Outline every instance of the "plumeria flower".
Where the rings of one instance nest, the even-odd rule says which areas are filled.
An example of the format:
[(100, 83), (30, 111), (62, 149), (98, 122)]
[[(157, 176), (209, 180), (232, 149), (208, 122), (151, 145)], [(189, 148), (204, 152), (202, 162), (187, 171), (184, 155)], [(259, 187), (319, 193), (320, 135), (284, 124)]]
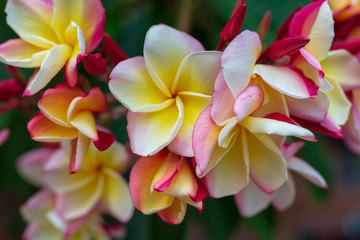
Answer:
[(34, 0), (30, 1), (26, 0), (8, 0), (5, 10), (7, 14), (7, 24), (18, 34), (20, 38), (10, 40), (0, 45), (0, 61), (13, 66), (29, 68), (41, 68), (33, 80), (29, 82), (25, 90), (24, 95), (32, 95), (44, 88), (51, 79), (65, 66), (65, 76), (67, 83), (71, 86), (76, 86), (78, 79), (76, 64), (81, 60), (83, 54), (93, 51), (98, 45), (102, 39), (105, 16), (104, 9), (100, 0)]
[(103, 223), (98, 213), (94, 212), (72, 221), (66, 221), (59, 216), (54, 209), (56, 200), (56, 195), (49, 189), (45, 188), (34, 194), (25, 204), (21, 206), (21, 213), (23, 217), (28, 224), (22, 236), (24, 240), (56, 239), (78, 240), (79, 239), (111, 240), (111, 239), (103, 227)]
[[(333, 74), (335, 72), (339, 73), (344, 64), (337, 66), (330, 63), (334, 61), (335, 55), (329, 52), (334, 36), (334, 22), (332, 18), (332, 13), (327, 1), (318, 1), (307, 6), (295, 13), (290, 22), (288, 28), (289, 37), (301, 36), (309, 38), (310, 42), (298, 51), (298, 53), (292, 56), (291, 63), (301, 69), (307, 77), (311, 78), (320, 87), (319, 96), (313, 99), (300, 100), (287, 98), (287, 102), (291, 116), (305, 120), (299, 123), (307, 127), (334, 137), (341, 137), (340, 131), (341, 127), (347, 120), (351, 104), (347, 99), (340, 84), (347, 75)], [(336, 61), (341, 63), (341, 57)], [(332, 58), (330, 61), (328, 57)]]
[(70, 175), (67, 170), (70, 153), (70, 147), (65, 145), (54, 153), (44, 167), (43, 173), (44, 181), (57, 195), (56, 210), (57, 214), (68, 220), (79, 218), (88, 214), (98, 207), (109, 213), (121, 222), (128, 222), (133, 215), (134, 209), (127, 182), (120, 174), (126, 170), (127, 163), (129, 156), (124, 147), (124, 146), (116, 142), (105, 151), (101, 152), (92, 145), (89, 149), (82, 167), (78, 173)]
[[(288, 176), (288, 180), (274, 192), (268, 195), (264, 192), (252, 181), (236, 195), (234, 197), (240, 214), (244, 217), (250, 217), (257, 214), (266, 208), (271, 204), (279, 211), (284, 211), (292, 205), (295, 199), (296, 191), (293, 178), (289, 170)], [(297, 173), (316, 185), (322, 188), (328, 188), (328, 187), (323, 177), (305, 161), (294, 154), (304, 145), (304, 142), (295, 142), (293, 143), (283, 145), (281, 150), (287, 162), (288, 169)]]
[[(298, 136), (308, 140), (315, 141), (314, 135), (310, 131), (299, 126), (284, 114), (273, 113), (265, 117), (257, 116), (257, 112), (261, 112), (264, 101), (264, 92), (258, 85), (250, 85), (231, 102), (232, 95), (222, 75), (220, 73), (215, 84), (214, 99), (213, 104), (205, 109), (200, 115), (195, 125), (193, 135), (193, 144), (198, 176), (203, 178), (211, 197), (221, 197), (238, 193), (244, 187), (249, 183), (249, 177), (265, 192), (270, 194), (283, 184), (287, 179), (287, 169), (286, 162), (281, 153), (279, 147), (283, 140), (275, 141), (268, 135), (291, 136)], [(233, 109), (231, 115), (228, 107)], [(223, 123), (217, 126), (216, 121)], [(222, 101), (215, 99), (224, 97)], [(228, 96), (227, 100), (224, 96)]]
[(43, 142), (60, 142), (72, 140), (72, 147), (70, 163), (70, 172), (77, 172), (79, 169), (86, 154), (92, 140), (99, 150), (105, 150), (113, 143), (114, 137), (109, 133), (96, 126), (93, 113), (100, 113), (106, 111), (107, 105), (106, 100), (104, 95), (98, 87), (92, 88), (88, 94), (78, 88), (71, 88), (64, 85), (66, 84), (58, 84), (55, 88), (46, 90), (42, 99), (39, 101), (38, 106), (41, 112), (28, 123), (28, 130), (33, 140)]
[(147, 157), (142, 157), (137, 160), (131, 171), (129, 184), (132, 197), (136, 208), (145, 214), (151, 214), (157, 212), (158, 216), (164, 221), (171, 224), (177, 224), (181, 223), (185, 215), (188, 204), (194, 206), (201, 212), (204, 207), (203, 199), (208, 195), (200, 181), (196, 176), (190, 162), (184, 158), (165, 149), (154, 155)]
[(146, 35), (144, 47), (144, 57), (135, 57), (120, 62), (111, 73), (109, 87), (113, 95), (130, 110), (127, 116), (128, 124), (127, 128), (130, 140), (131, 148), (134, 153), (144, 156), (155, 154), (166, 146), (172, 151), (180, 155), (189, 157), (193, 156), (192, 143), (192, 130), (197, 118), (203, 109), (210, 104), (215, 79), (220, 66), (220, 52), (212, 51), (204, 51), (203, 47), (198, 41), (187, 34), (174, 29), (165, 25), (158, 25), (150, 28)]

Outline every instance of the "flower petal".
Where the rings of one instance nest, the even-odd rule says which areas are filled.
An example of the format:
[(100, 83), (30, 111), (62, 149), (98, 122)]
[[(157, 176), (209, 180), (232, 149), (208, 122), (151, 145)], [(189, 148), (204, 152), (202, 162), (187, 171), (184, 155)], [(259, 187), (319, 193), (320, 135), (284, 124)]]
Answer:
[(64, 141), (72, 139), (77, 138), (79, 133), (77, 129), (72, 128), (68, 128), (60, 126), (54, 123), (47, 118), (41, 113), (40, 113), (32, 119), (28, 124), (27, 127), (32, 139), (36, 141), (45, 142), (57, 142)]
[(328, 188), (328, 186), (324, 178), (320, 175), (318, 171), (317, 171), (306, 162), (298, 157), (294, 156), (287, 161), (288, 165), (288, 168), (294, 171), (295, 171), (311, 182), (322, 188)]
[(0, 45), (0, 61), (4, 63), (12, 66), (21, 67), (30, 67), (28, 68), (36, 67), (40, 67), (43, 60), (50, 51), (45, 49), (34, 46), (25, 41), (21, 39), (11, 39)]
[(132, 151), (137, 154), (143, 156), (152, 155), (158, 152), (167, 145), (174, 139), (180, 128), (183, 121), (184, 115), (183, 104), (178, 96), (176, 99), (176, 104), (174, 103), (168, 107), (162, 110), (154, 112), (137, 113), (129, 112), (127, 116), (128, 124), (127, 128), (129, 136)]
[(273, 195), (272, 202), (275, 208), (279, 211), (284, 211), (287, 209), (294, 203), (295, 199), (296, 191), (294, 181), (291, 175), (289, 173), (288, 178), (288, 179), (281, 187), (277, 189)]
[(236, 97), (234, 104), (233, 110), (236, 116), (238, 122), (240, 122), (249, 115), (254, 112), (262, 106), (264, 99), (264, 94), (262, 90), (259, 86), (255, 85), (249, 85), (245, 90)]
[(52, 27), (56, 30), (59, 37), (62, 37), (71, 21), (75, 22), (83, 32), (86, 43), (86, 52), (90, 52), (94, 50), (100, 42), (102, 38), (105, 18), (105, 11), (102, 4), (100, 0), (81, 0), (77, 1), (65, 0), (53, 0), (54, 4), (54, 14), (52, 22)]
[(290, 66), (278, 66), (272, 65), (256, 64), (254, 68), (254, 73), (260, 75), (263, 80), (272, 87), (284, 94), (296, 98), (312, 98), (316, 97), (318, 91), (318, 87), (298, 69), (294, 67)]
[(226, 82), (230, 89), (234, 97), (237, 97), (247, 86), (251, 78), (254, 66), (260, 55), (262, 51), (262, 45), (259, 37), (257, 33), (251, 31), (245, 30), (236, 37), (226, 48), (221, 58), (221, 64), (223, 68), (224, 77)]
[(163, 94), (159, 88), (155, 84), (148, 72), (143, 57), (135, 57), (120, 62), (113, 70), (110, 75), (109, 89), (118, 100), (132, 112), (149, 112), (163, 109), (170, 105), (173, 101)]
[(65, 45), (54, 45), (43, 60), (41, 64), (40, 69), (35, 78), (31, 80), (28, 84), (24, 93), (24, 95), (32, 95), (34, 94), (46, 86), (53, 77), (62, 69), (66, 62), (70, 54), (71, 50), (69, 46)]
[(104, 182), (104, 178), (101, 176), (95, 178), (85, 186), (75, 192), (68, 193), (64, 194), (58, 196), (58, 200), (56, 203), (56, 212), (66, 220), (72, 220), (85, 215), (91, 211), (99, 201), (103, 190)]
[(202, 52), (197, 52), (191, 53), (184, 58), (182, 62), (177, 73), (176, 79), (172, 86), (172, 93), (176, 93), (185, 91), (188, 92), (192, 92), (207, 95), (212, 95), (214, 83), (217, 75), (220, 68), (220, 58), (222, 53), (217, 51), (204, 51)]
[(192, 147), (192, 139), (193, 129), (196, 122), (200, 114), (211, 102), (211, 96), (196, 94), (187, 93), (183, 92), (178, 94), (183, 104), (184, 111), (184, 115), (182, 124), (176, 136), (168, 146), (169, 150), (182, 156), (189, 157), (193, 157), (194, 153)]
[(151, 76), (157, 85), (165, 95), (171, 97), (170, 91), (181, 63), (185, 57), (192, 52), (200, 51), (204, 51), (204, 49), (200, 42), (189, 35), (165, 25), (155, 25), (149, 29), (146, 35), (144, 46), (144, 56), (146, 65)]
[(70, 88), (63, 84), (58, 84), (55, 88), (46, 90), (41, 100), (39, 101), (38, 106), (42, 113), (48, 118), (55, 123), (62, 126), (67, 127), (71, 127), (67, 120), (67, 113), (69, 106), (73, 99), (80, 96), (85, 97), (85, 92), (79, 88)]
[(86, 157), (91, 143), (91, 139), (81, 133), (79, 133), (79, 135), (77, 139), (72, 140), (71, 145), (70, 164), (70, 173), (77, 173)]
[(117, 173), (109, 169), (106, 169), (105, 172), (106, 175), (104, 183), (104, 191), (102, 196), (102, 200), (109, 212), (121, 222), (128, 222), (132, 216), (134, 212), (134, 206), (130, 194), (129, 188), (127, 183), (123, 177)]
[(183, 221), (187, 208), (187, 204), (179, 200), (180, 199), (175, 198), (171, 205), (167, 208), (158, 212), (157, 213), (160, 218), (165, 222), (169, 224), (179, 224)]
[(55, 44), (60, 43), (54, 31), (51, 26), (51, 22), (53, 10), (53, 6), (52, 1), (48, 0), (36, 0), (31, 2), (24, 0), (9, 0), (6, 5), (5, 10), (7, 14), (7, 23), (21, 38), (30, 43), (41, 48), (49, 49)]
[(360, 64), (356, 57), (346, 51), (341, 49), (342, 50), (336, 50), (329, 52), (328, 56), (321, 62), (324, 71), (327, 79), (331, 78), (332, 79), (340, 84), (344, 91), (352, 90), (352, 89), (360, 87)]
[(204, 178), (205, 186), (206, 184), (210, 196), (213, 197), (218, 198), (238, 193), (241, 189), (247, 185), (249, 181), (249, 158), (247, 150), (248, 144), (247, 146), (246, 134), (243, 129), (236, 137), (235, 143), (228, 148), (230, 148), (227, 153), (223, 156), (221, 160)]
[(247, 134), (249, 156), (250, 162), (249, 161), (250, 174), (251, 178), (257, 185), (263, 191), (268, 194), (272, 193), (274, 191), (282, 185), (287, 179), (287, 166), (286, 162), (278, 148), (268, 135), (264, 134), (252, 134), (248, 132)]
[[(293, 121), (289, 118), (284, 115), (280, 114), (276, 114), (271, 116), (270, 118), (257, 118), (249, 116), (243, 120), (240, 124), (247, 129), (252, 133), (259, 133), (274, 134), (284, 136), (296, 136), (310, 141), (314, 141), (315, 139), (314, 135), (308, 130), (298, 125)], [(275, 119), (269, 119), (273, 117)]]
[(225, 81), (223, 73), (223, 69), (220, 69), (220, 70), (215, 81), (214, 90), (212, 97), (211, 117), (217, 125), (221, 126), (225, 125), (230, 118), (234, 117), (233, 107), (235, 99), (230, 90), (230, 89)]
[(151, 196), (151, 189), (153, 178), (158, 170), (164, 162), (168, 154), (168, 150), (164, 150), (153, 156), (139, 158), (134, 165), (131, 170), (129, 182), (129, 186), (131, 195), (136, 208), (145, 214), (150, 214), (166, 208), (171, 205), (174, 197), (159, 195), (163, 197), (155, 199)]
[(234, 196), (235, 202), (237, 206), (239, 213), (244, 217), (251, 217), (259, 213), (263, 210), (267, 208), (271, 202), (272, 196), (263, 192), (252, 180), (250, 180), (248, 185), (243, 188), (240, 192), (235, 195)]

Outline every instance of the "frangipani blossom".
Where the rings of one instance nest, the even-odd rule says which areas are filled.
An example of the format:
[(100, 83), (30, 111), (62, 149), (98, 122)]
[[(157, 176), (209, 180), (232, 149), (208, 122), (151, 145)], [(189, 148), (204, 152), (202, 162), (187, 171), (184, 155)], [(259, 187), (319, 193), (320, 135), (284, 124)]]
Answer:
[[(257, 214), (266, 208), (271, 204), (279, 211), (284, 211), (292, 205), (295, 199), (296, 190), (293, 178), (289, 170), (288, 175), (288, 180), (274, 192), (270, 194), (264, 192), (252, 181), (244, 188), (240, 192), (234, 196), (240, 214), (244, 217), (250, 217)], [(299, 174), (316, 185), (322, 188), (326, 188), (328, 187), (323, 177), (305, 161), (295, 155), (296, 153), (304, 144), (303, 142), (294, 142), (294, 143), (283, 145), (281, 150), (287, 162), (288, 169)]]
[(176, 30), (165, 25), (156, 25), (149, 29), (145, 38), (144, 57), (135, 57), (120, 62), (111, 73), (109, 87), (113, 95), (130, 110), (127, 117), (128, 123), (127, 127), (132, 151), (140, 156), (154, 155), (166, 146), (172, 151), (183, 156), (192, 157), (193, 153), (191, 141), (193, 127), (201, 111), (210, 104), (215, 79), (220, 66), (220, 52), (212, 51), (204, 51), (203, 47), (198, 41), (187, 34)]
[(57, 214), (68, 220), (72, 220), (86, 215), (93, 211), (95, 207), (101, 207), (121, 222), (127, 222), (132, 217), (134, 209), (127, 182), (120, 174), (125, 170), (129, 156), (124, 147), (124, 146), (116, 142), (113, 145), (103, 152), (98, 151), (93, 145), (91, 145), (81, 169), (78, 173), (70, 175), (67, 170), (70, 153), (70, 148), (66, 145), (56, 151), (46, 164), (43, 171), (44, 181), (57, 195), (56, 210)]
[[(211, 197), (221, 197), (238, 193), (244, 187), (249, 183), (249, 177), (265, 192), (270, 194), (284, 183), (287, 179), (287, 169), (286, 162), (281, 153), (279, 147), (279, 143), (275, 142), (269, 135), (290, 136), (297, 136), (309, 140), (315, 141), (314, 135), (309, 131), (299, 126), (284, 114), (276, 113), (271, 114), (266, 117), (256, 117), (257, 111), (261, 111), (261, 108), (264, 102), (264, 94), (262, 89), (257, 85), (250, 85), (232, 101), (224, 98), (223, 101), (217, 100), (217, 104), (221, 103), (223, 104), (218, 106), (214, 116), (226, 116), (225, 120), (221, 119), (222, 125), (217, 125), (211, 114), (213, 113), (213, 105), (206, 108), (200, 115), (195, 125), (193, 135), (193, 145), (197, 167), (197, 172), (198, 176), (202, 177)], [(230, 90), (228, 89), (224, 79), (220, 74), (215, 83), (215, 88), (214, 99), (221, 96), (233, 95), (227, 94)], [(229, 103), (233, 108), (232, 116), (228, 110)]]
[(54, 206), (55, 208), (56, 196), (50, 189), (45, 188), (34, 194), (25, 204), (21, 206), (21, 213), (24, 219), (28, 224), (22, 236), (24, 240), (61, 239), (73, 240), (86, 239), (107, 240), (111, 239), (103, 227), (103, 223), (99, 215), (95, 211), (87, 215), (72, 221), (66, 221), (59, 216), (55, 211)]
[(184, 158), (165, 149), (152, 156), (139, 158), (131, 170), (129, 183), (131, 195), (133, 199), (136, 208), (145, 214), (151, 214), (156, 212), (163, 221), (172, 224), (177, 224), (181, 223), (185, 215), (188, 204), (194, 206), (201, 212), (204, 207), (203, 199), (208, 195), (206, 191), (203, 187), (200, 181), (196, 176), (190, 162)]
[(28, 83), (24, 95), (33, 95), (41, 89), (65, 66), (65, 77), (69, 85), (73, 87), (77, 84), (78, 78), (76, 66), (81, 59), (83, 54), (94, 50), (100, 42), (102, 38), (105, 17), (104, 13), (104, 9), (100, 0), (34, 0), (30, 1), (26, 0), (8, 0), (5, 10), (7, 14), (7, 23), (21, 38), (9, 40), (0, 45), (0, 61), (13, 66), (29, 68), (40, 68), (34, 79)]
[[(334, 58), (329, 51), (334, 37), (334, 24), (331, 11), (327, 1), (318, 1), (307, 6), (300, 10), (293, 16), (289, 25), (289, 37), (301, 36), (309, 38), (311, 41), (292, 57), (292, 64), (296, 66), (302, 70), (306, 76), (310, 78), (320, 86), (319, 96), (313, 99), (300, 100), (287, 98), (287, 102), (289, 107), (290, 115), (305, 120), (305, 122), (314, 122), (307, 125), (313, 129), (319, 131), (323, 131), (329, 135), (336, 137), (341, 137), (340, 133), (340, 126), (344, 124), (347, 120), (351, 105), (347, 99), (339, 83), (343, 81), (344, 77), (340, 74), (334, 75), (332, 73), (341, 71), (343, 64), (339, 66), (334, 65), (328, 66), (329, 62), (333, 62)], [(332, 60), (327, 59), (332, 56)], [(337, 62), (341, 62), (340, 58)], [(336, 68), (341, 69), (337, 71)]]
[(42, 99), (39, 101), (38, 106), (41, 112), (28, 123), (28, 130), (33, 140), (43, 142), (60, 142), (72, 140), (72, 148), (70, 164), (70, 172), (77, 172), (79, 169), (90, 145), (92, 140), (99, 150), (104, 150), (112, 144), (114, 137), (109, 133), (97, 127), (95, 121), (93, 114), (106, 111), (107, 105), (106, 100), (104, 95), (98, 87), (92, 88), (88, 94), (78, 88), (70, 88), (62, 84), (58, 84), (55, 88), (46, 90)]

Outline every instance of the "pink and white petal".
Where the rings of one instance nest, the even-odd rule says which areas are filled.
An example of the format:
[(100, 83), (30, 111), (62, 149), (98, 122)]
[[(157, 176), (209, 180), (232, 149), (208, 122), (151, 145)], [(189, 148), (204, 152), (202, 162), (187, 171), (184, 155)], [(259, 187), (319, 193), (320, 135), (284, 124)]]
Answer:
[(155, 155), (148, 157), (142, 157), (138, 159), (132, 168), (130, 174), (129, 185), (130, 191), (134, 204), (137, 209), (145, 214), (150, 214), (164, 209), (170, 206), (174, 198), (169, 196), (161, 195), (159, 194), (156, 200), (152, 197), (151, 193), (152, 189), (151, 188), (154, 177), (158, 170), (164, 162), (168, 154), (168, 150), (163, 150)]
[(169, 150), (182, 156), (189, 157), (193, 157), (194, 153), (192, 147), (192, 137), (194, 126), (200, 114), (211, 102), (211, 96), (203, 95), (199, 94), (195, 94), (188, 92), (187, 93), (183, 92), (178, 94), (183, 104), (184, 114), (183, 121), (181, 126), (176, 136), (168, 146)]
[(354, 106), (355, 104), (353, 102), (353, 109), (349, 116), (348, 120), (344, 126), (342, 128), (341, 133), (343, 134), (344, 138), (344, 142), (349, 149), (355, 153), (355, 154), (360, 155), (360, 133), (358, 129), (355, 125), (356, 119), (355, 121), (354, 114), (360, 115), (358, 113), (354, 113)]
[(156, 112), (134, 113), (129, 111), (127, 117), (128, 122), (127, 129), (129, 136), (131, 148), (134, 153), (143, 156), (152, 155), (158, 152), (170, 143), (176, 136), (183, 122), (184, 114), (183, 104), (179, 97), (177, 97), (176, 102), (164, 109)]
[(295, 199), (296, 191), (294, 181), (290, 173), (288, 176), (288, 180), (279, 188), (274, 192), (272, 199), (272, 203), (275, 208), (279, 211), (284, 211), (287, 209), (294, 203)]
[(85, 186), (79, 189), (75, 192), (71, 192), (64, 194), (58, 195), (58, 199), (56, 203), (56, 213), (67, 221), (76, 219), (87, 214), (98, 204), (104, 189), (104, 176), (98, 176)]
[(31, 137), (33, 140), (43, 142), (59, 142), (77, 138), (79, 133), (77, 129), (63, 127), (56, 124), (51, 121), (41, 113), (40, 113), (32, 119), (28, 124), (27, 127)]
[(240, 122), (249, 115), (257, 110), (262, 106), (264, 99), (264, 94), (262, 90), (259, 86), (255, 85), (249, 85), (245, 90), (236, 97), (234, 104), (233, 110), (236, 116), (238, 122)]
[(46, 56), (50, 51), (35, 46), (30, 44), (22, 39), (11, 39), (0, 45), (0, 61), (4, 63), (12, 66), (33, 68), (34, 67), (40, 67), (42, 62)]
[(305, 142), (299, 141), (295, 142), (287, 143), (283, 145), (282, 144), (281, 151), (285, 159), (287, 160), (294, 156), (305, 144)]
[(46, 0), (36, 0), (31, 2), (24, 0), (11, 0), (6, 3), (5, 11), (7, 14), (7, 23), (21, 38), (30, 43), (41, 48), (50, 49), (53, 45), (58, 43), (59, 41), (54, 31), (51, 26), (51, 22), (53, 10), (53, 6), (52, 1)]
[(227, 120), (233, 117), (234, 117), (233, 107), (235, 99), (235, 98), (232, 94), (226, 82), (225, 81), (223, 73), (223, 69), (220, 69), (220, 70), (215, 81), (214, 90), (212, 97), (211, 104), (212, 104), (211, 111), (211, 116), (214, 121), (217, 125), (221, 126), (225, 125)]
[(350, 112), (351, 106), (351, 104), (340, 85), (335, 79), (329, 78), (328, 77), (329, 82), (335, 87), (332, 90), (324, 92), (328, 98), (330, 103), (328, 111), (328, 117), (337, 125), (341, 125), (345, 124), (348, 118)]
[(53, 148), (41, 148), (33, 150), (32, 150), (21, 155), (17, 160), (17, 168), (21, 176), (29, 182), (35, 186), (41, 186), (43, 183), (43, 178), (42, 174), (43, 172), (43, 168), (45, 164), (55, 151), (57, 149)]
[(96, 113), (101, 113), (105, 112), (107, 108), (107, 104), (105, 94), (101, 91), (99, 87), (95, 87), (90, 90), (90, 91), (87, 96), (83, 97), (78, 97), (74, 99), (73, 100), (70, 105), (68, 109), (68, 114), (67, 118), (69, 122), (70, 121), (80, 113), (84, 111), (90, 111)]
[(290, 66), (278, 66), (272, 65), (256, 64), (254, 68), (254, 74), (260, 75), (263, 80), (272, 87), (284, 94), (291, 97), (303, 99), (304, 98), (313, 98), (317, 96), (318, 88), (313, 81), (308, 78), (297, 68)]
[(220, 68), (220, 58), (223, 52), (215, 51), (203, 51), (201, 52), (197, 52), (191, 53), (184, 58), (179, 68), (177, 73), (176, 78), (172, 86), (172, 93), (185, 92), (183, 91), (198, 93), (206, 95), (212, 95), (214, 87), (214, 83), (217, 75)]
[(235, 202), (237, 206), (239, 213), (244, 217), (251, 217), (259, 213), (263, 210), (267, 208), (271, 202), (272, 196), (272, 195), (264, 193), (252, 180), (250, 180), (248, 185), (243, 188), (240, 192), (235, 195), (234, 196)]
[(10, 129), (6, 128), (2, 129), (0, 131), (0, 146), (4, 144), (6, 142), (10, 135)]
[(218, 136), (221, 130), (221, 127), (217, 126), (212, 119), (210, 114), (211, 110), (211, 106), (209, 106), (200, 114), (198, 119), (194, 126), (193, 136), (192, 140), (195, 159), (197, 166), (197, 176), (202, 177), (215, 166), (218, 161), (227, 151), (227, 149), (220, 148), (218, 145)]
[(163, 94), (160, 89), (156, 86), (149, 73), (145, 65), (144, 57), (135, 57), (120, 62), (112, 71), (110, 75), (109, 89), (114, 96), (119, 101), (131, 111), (134, 112), (149, 112), (163, 109), (170, 105), (173, 101)]
[(121, 222), (128, 222), (132, 216), (134, 212), (134, 205), (132, 201), (130, 193), (128, 184), (122, 176), (114, 171), (109, 169), (105, 169), (105, 175), (106, 173), (104, 184), (104, 190), (102, 196), (102, 201), (109, 213)]
[(158, 212), (157, 213), (160, 218), (165, 222), (169, 224), (179, 224), (183, 221), (187, 208), (187, 204), (176, 198), (175, 198), (171, 205), (167, 208)]
[(328, 188), (328, 186), (324, 178), (322, 177), (318, 171), (317, 171), (309, 164), (300, 158), (293, 156), (292, 158), (288, 159), (287, 164), (288, 162), (288, 168), (294, 171), (295, 171), (305, 178), (318, 186), (322, 188)]
[[(278, 117), (275, 119), (265, 118), (258, 118), (249, 116), (243, 120), (240, 124), (242, 126), (248, 130), (252, 133), (257, 134), (257, 133), (274, 134), (284, 136), (296, 136), (303, 139), (311, 141), (315, 141), (315, 137), (313, 133), (306, 129), (298, 125), (292, 120), (284, 115), (280, 114), (277, 114)], [(275, 118), (275, 114), (274, 117)]]
[(234, 144), (229, 147), (229, 151), (223, 156), (221, 160), (203, 179), (206, 186), (211, 197), (218, 198), (235, 194), (237, 193), (248, 184), (249, 180), (249, 156), (247, 150), (248, 145), (244, 129), (240, 134), (238, 134)]
[(62, 69), (71, 53), (71, 48), (67, 45), (54, 45), (49, 51), (45, 58), (43, 60), (41, 64), (40, 69), (35, 78), (31, 80), (28, 84), (24, 93), (25, 96), (33, 95), (46, 86), (55, 75)]
[(327, 78), (333, 79), (340, 84), (344, 91), (348, 91), (360, 87), (360, 64), (356, 57), (351, 54), (345, 50), (340, 49), (338, 50), (330, 51), (328, 55), (321, 63), (322, 66)]
[(245, 30), (236, 37), (234, 39), (226, 48), (221, 58), (221, 63), (223, 70), (224, 78), (234, 97), (237, 97), (247, 86), (251, 78), (254, 67), (256, 62), (260, 56), (262, 51), (262, 46), (261, 41), (257, 33), (247, 30)]
[(319, 9), (315, 20), (311, 28), (309, 35), (305, 36), (311, 40), (304, 48), (305, 50), (314, 55), (317, 60), (321, 61), (326, 58), (327, 54), (330, 49), (334, 36), (334, 22), (332, 12), (327, 2), (328, 1), (323, 1)]
[(46, 212), (50, 210), (49, 209), (53, 208), (55, 200), (55, 196), (53, 192), (49, 189), (45, 188), (38, 191), (27, 200), (20, 208), (20, 212), (22, 216), (26, 222), (38, 222), (40, 223), (45, 221), (44, 216), (45, 218)]
[(323, 121), (327, 115), (329, 106), (330, 104), (328, 97), (321, 91), (319, 91), (318, 96), (312, 99), (297, 99), (289, 97), (286, 97), (286, 101), (290, 112), (290, 115), (296, 117), (308, 120), (310, 121), (319, 122)]
[(203, 51), (205, 50), (201, 44), (201, 43), (191, 36), (184, 32), (179, 31), (166, 25), (155, 25), (149, 29), (146, 35), (144, 46), (144, 56), (146, 65), (151, 76), (157, 85), (166, 96), (171, 96), (170, 92), (178, 71), (180, 65), (185, 57), (192, 52)]
[(79, 133), (79, 135), (77, 139), (72, 140), (71, 145), (70, 163), (69, 165), (70, 173), (76, 173), (79, 171), (82, 164), (86, 157), (91, 143), (91, 139), (81, 133)]
[(52, 155), (44, 166), (43, 173), (44, 182), (55, 192), (58, 194), (62, 194), (72, 192), (82, 188), (94, 180), (95, 176), (90, 174), (86, 169), (84, 169), (76, 174), (69, 174), (69, 153), (64, 151), (63, 149), (59, 149)]
[(251, 178), (261, 190), (268, 194), (270, 194), (282, 185), (287, 179), (287, 166), (286, 162), (281, 153), (279, 149), (269, 136), (265, 134), (252, 134), (247, 131), (248, 148), (250, 161), (249, 162), (250, 176)]
[(63, 84), (58, 84), (55, 88), (46, 90), (41, 100), (39, 101), (38, 106), (41, 112), (48, 118), (55, 123), (62, 126), (67, 127), (72, 127), (68, 122), (67, 117), (67, 112), (70, 104), (74, 98), (81, 96), (85, 96), (85, 92), (79, 88), (70, 88)]

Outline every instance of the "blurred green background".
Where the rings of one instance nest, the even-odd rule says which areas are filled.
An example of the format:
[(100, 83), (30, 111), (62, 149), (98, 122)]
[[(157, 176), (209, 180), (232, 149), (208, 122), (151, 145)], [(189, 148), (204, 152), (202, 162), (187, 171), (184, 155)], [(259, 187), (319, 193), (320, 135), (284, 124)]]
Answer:
[[(360, 168), (358, 159), (346, 150), (341, 142), (319, 136), (319, 143), (307, 143), (300, 155), (312, 164), (328, 181), (330, 189), (325, 191), (306, 183), (303, 179), (297, 178), (298, 198), (293, 207), (284, 213), (278, 213), (271, 207), (264, 212), (250, 219), (241, 218), (231, 197), (220, 199), (206, 199), (204, 212), (200, 215), (194, 208), (189, 207), (184, 222), (177, 226), (166, 225), (156, 215), (145, 216), (137, 211), (132, 219), (127, 225), (127, 239), (135, 240), (188, 239), (290, 239), (329, 239), (344, 239), (343, 220), (360, 205), (360, 197), (356, 190), (360, 185), (358, 174)], [(228, 20), (236, 1), (231, 0), (102, 0), (106, 11), (105, 31), (121, 46), (129, 57), (141, 55), (146, 31), (150, 26), (160, 23), (182, 28), (202, 42), (206, 49), (211, 50), (215, 49), (219, 41), (219, 33)], [(30, 117), (16, 109), (0, 115), (0, 129), (7, 127), (11, 129), (11, 135), (7, 142), (0, 147), (0, 240), (20, 239), (25, 225), (18, 212), (19, 206), (36, 191), (18, 175), (15, 164), (18, 156), (39, 145), (31, 140), (26, 129), (26, 125)], [(256, 31), (259, 23), (265, 12), (270, 10), (272, 14), (271, 25), (265, 41), (268, 45), (273, 41), (276, 30), (284, 20), (296, 7), (308, 4), (308, 0), (248, 0), (246, 17), (242, 28)], [(17, 36), (6, 24), (5, 13), (0, 10), (0, 43)], [(115, 133), (118, 140), (125, 143), (127, 139), (125, 128), (126, 121), (122, 119), (111, 124), (111, 130)], [(9, 78), (4, 66), (0, 64), (0, 80)], [(0, 9), (4, 9), (6, 1), (0, 0)], [(31, 72), (24, 70), (24, 75), (28, 77)]]

